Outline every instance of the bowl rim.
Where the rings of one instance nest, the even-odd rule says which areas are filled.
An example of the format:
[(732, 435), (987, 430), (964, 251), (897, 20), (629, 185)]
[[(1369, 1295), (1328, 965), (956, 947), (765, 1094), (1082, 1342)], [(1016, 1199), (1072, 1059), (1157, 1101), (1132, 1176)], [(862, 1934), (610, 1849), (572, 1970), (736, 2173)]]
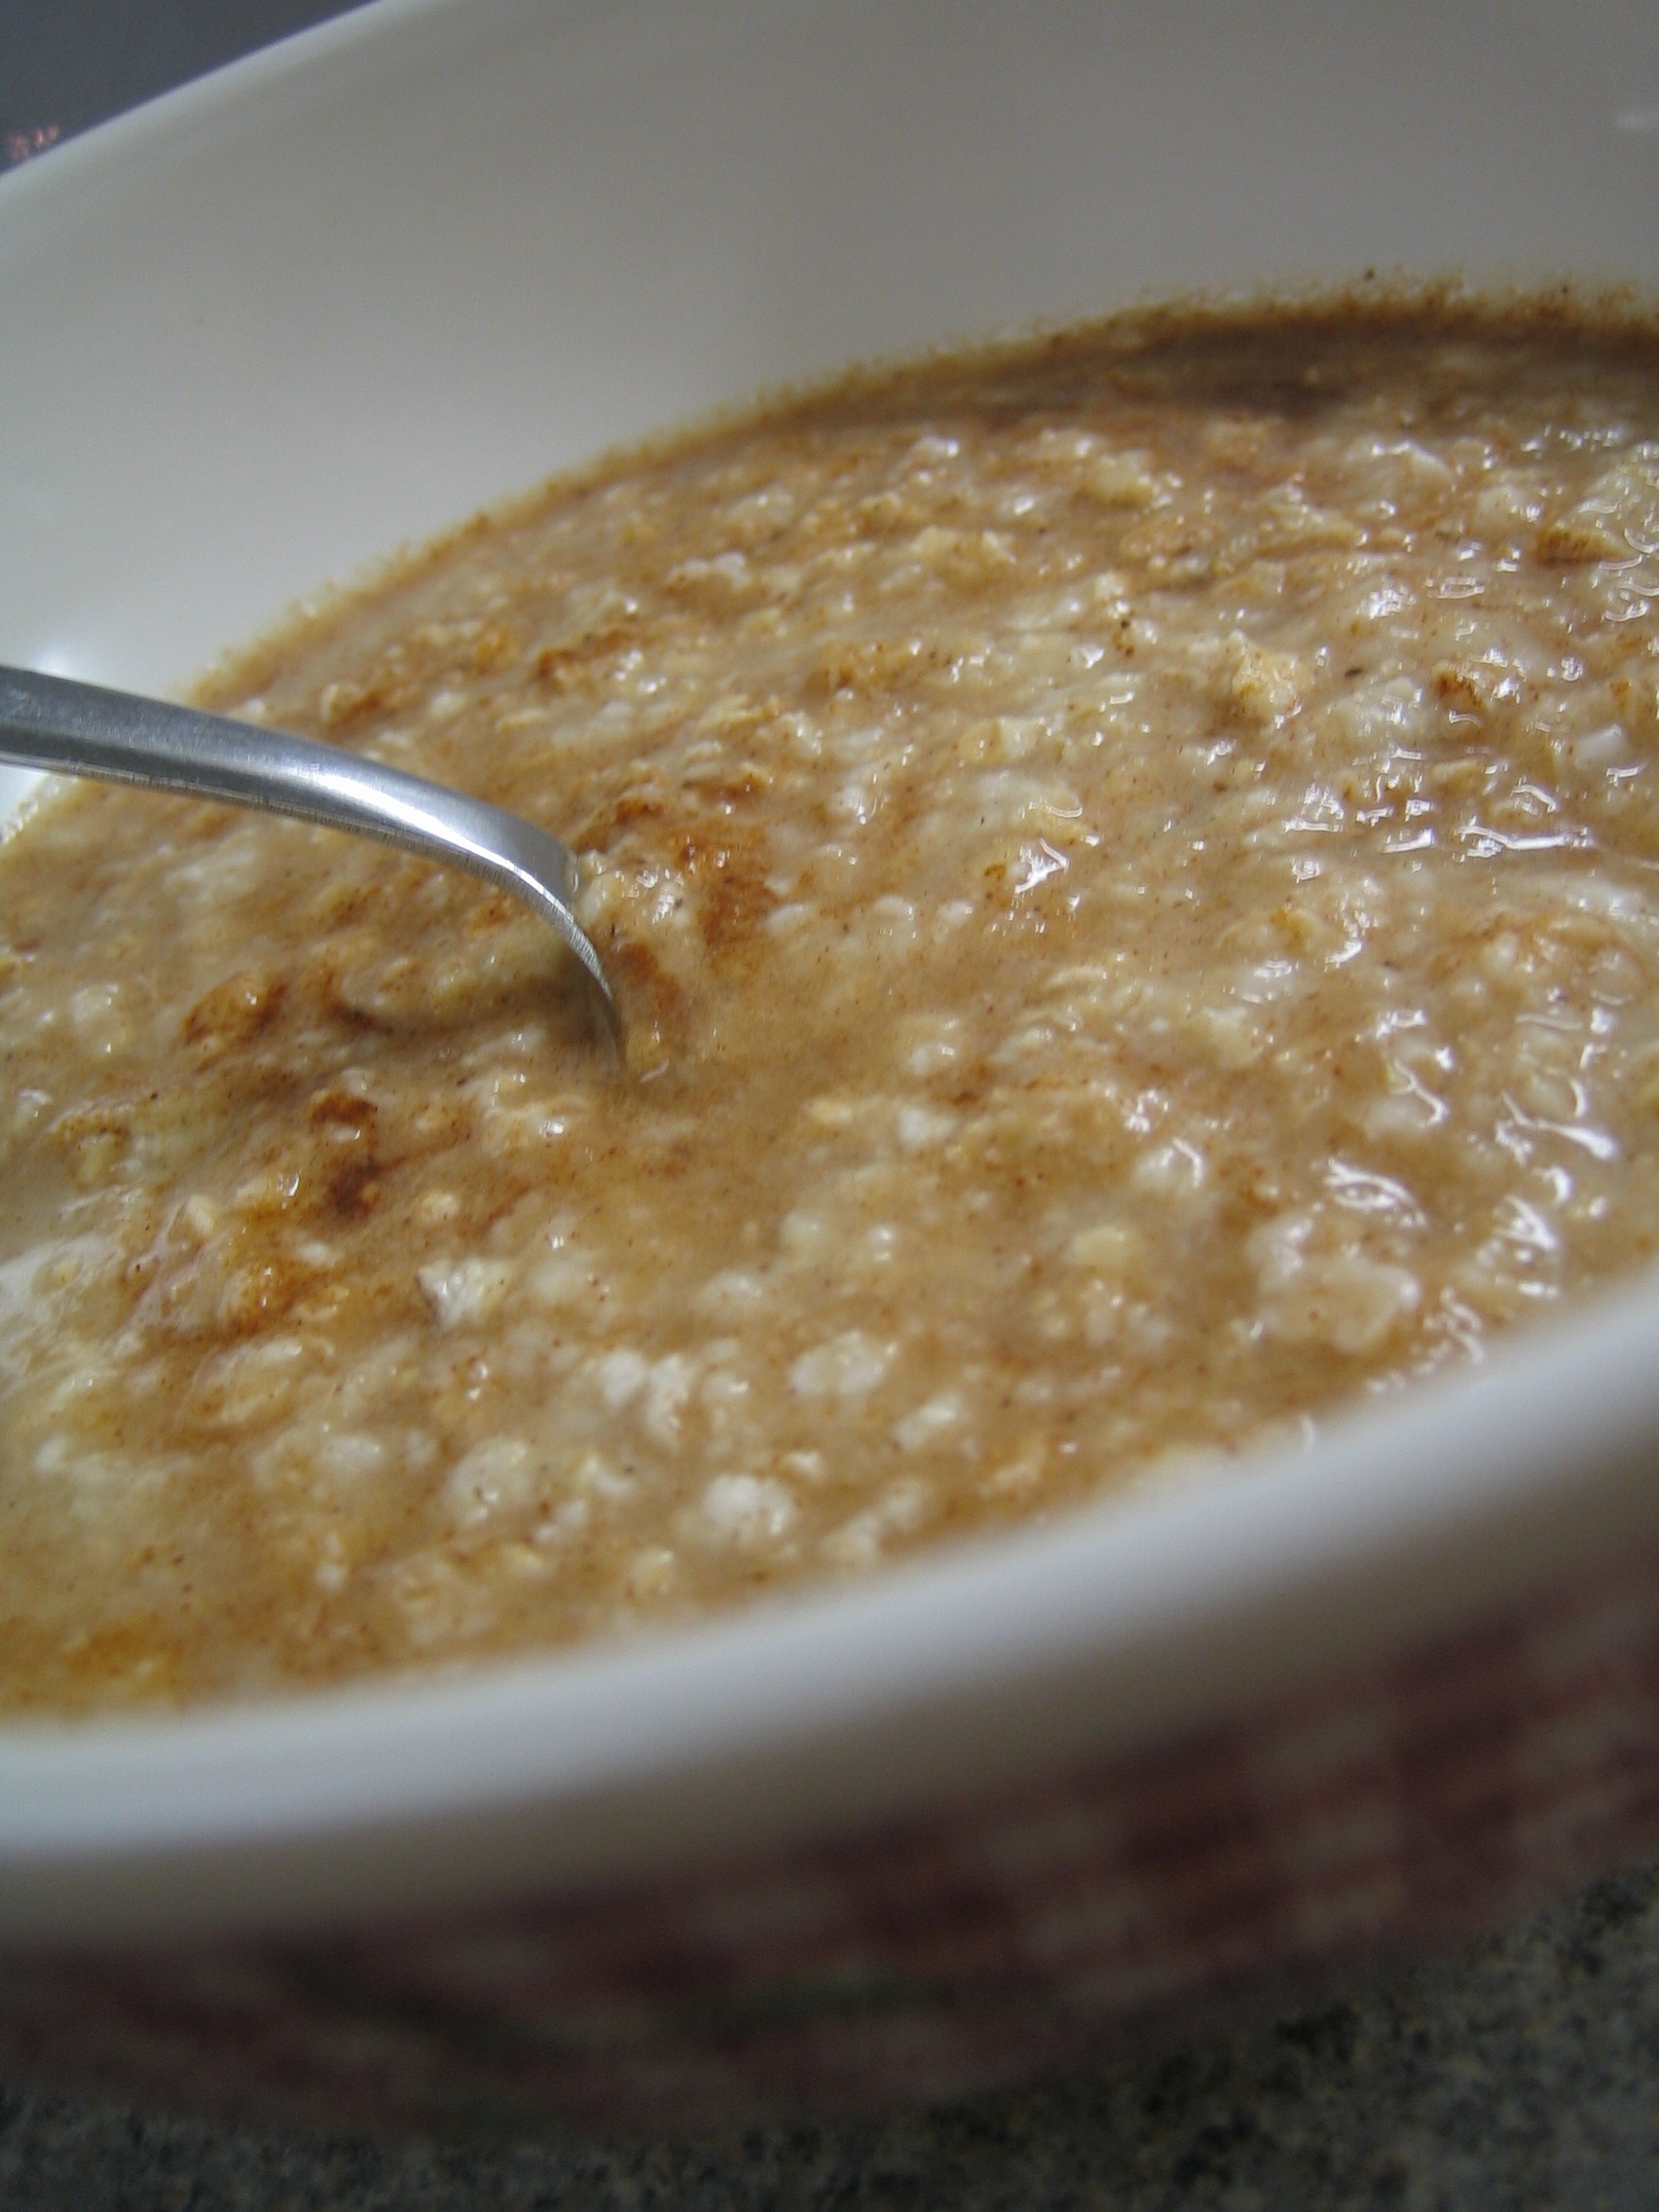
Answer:
[(526, 1884), (578, 1892), (902, 1818), (1203, 1728), (1491, 1615), (1659, 1538), (1659, 1282), (1641, 1276), (1503, 1345), (1487, 1364), (1333, 1421), (1308, 1449), (1272, 1448), (1162, 1490), (1082, 1507), (1054, 1522), (941, 1548), (847, 1586), (817, 1587), (678, 1630), (496, 1666), (129, 1718), (13, 1723), (0, 1730), (0, 1940), (135, 1940), (147, 1936), (321, 1925), (344, 1914), (404, 1912), (485, 1902)]
[[(852, 1586), (820, 1585), (690, 1627), (471, 1670), (123, 1719), (0, 1722), (0, 1941), (105, 1941), (325, 1924), (345, 1915), (438, 1908), (505, 1895), (529, 1881), (569, 1889), (644, 1878), (1011, 1787), (1033, 1772), (1166, 1739), (1485, 1615), (1659, 1535), (1659, 1280), (1639, 1276), (1500, 1346), (1483, 1366), (1333, 1419), (1310, 1446), (1266, 1445), (1226, 1470), (1074, 1510), (1055, 1523), (946, 1546)], [(117, 117), (0, 179), (0, 216), (16, 222), (108, 181), (173, 133), (350, 53), (456, 21), (461, 0), (372, 0)]]

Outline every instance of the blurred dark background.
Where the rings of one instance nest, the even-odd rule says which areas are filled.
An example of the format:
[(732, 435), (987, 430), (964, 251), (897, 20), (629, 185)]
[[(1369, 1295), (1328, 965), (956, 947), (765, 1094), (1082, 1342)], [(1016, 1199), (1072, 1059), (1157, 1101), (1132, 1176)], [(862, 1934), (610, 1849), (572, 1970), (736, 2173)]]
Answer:
[(0, 0), (0, 168), (16, 165), (107, 118), (272, 41), (347, 11), (350, 0)]

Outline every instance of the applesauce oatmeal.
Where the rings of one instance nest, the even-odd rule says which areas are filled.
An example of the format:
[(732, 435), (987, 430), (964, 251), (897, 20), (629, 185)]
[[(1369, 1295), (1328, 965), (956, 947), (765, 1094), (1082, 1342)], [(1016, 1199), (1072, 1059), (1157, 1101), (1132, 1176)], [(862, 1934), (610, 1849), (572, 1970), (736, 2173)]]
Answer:
[(9, 844), (0, 875), (0, 1702), (17, 1711), (203, 1698), (531, 1647), (688, 1613), (1127, 1486), (1473, 1357), (1494, 1332), (1654, 1253), (1659, 1207), (1659, 339), (1638, 325), (1422, 301), (1407, 307), (1142, 315), (1040, 343), (866, 378), (600, 467), (458, 535), (257, 650), (212, 683), (208, 700), (468, 788), (559, 830), (584, 855), (583, 915), (615, 976), (630, 1026), (626, 1081), (590, 1044), (572, 963), (546, 927), (473, 881), (326, 830), (92, 787), (44, 806)]

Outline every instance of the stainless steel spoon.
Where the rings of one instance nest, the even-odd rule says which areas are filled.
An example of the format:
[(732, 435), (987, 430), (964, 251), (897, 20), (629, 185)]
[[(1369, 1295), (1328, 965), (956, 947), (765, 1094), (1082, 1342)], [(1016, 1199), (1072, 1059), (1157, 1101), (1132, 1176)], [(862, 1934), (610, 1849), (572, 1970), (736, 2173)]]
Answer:
[(277, 730), (105, 688), (0, 666), (0, 761), (88, 777), (160, 788), (275, 812), (369, 836), (468, 870), (514, 894), (554, 926), (591, 979), (613, 1039), (621, 1032), (617, 1006), (596, 948), (572, 913), (577, 869), (568, 847), (540, 829), (488, 803), (364, 757)]

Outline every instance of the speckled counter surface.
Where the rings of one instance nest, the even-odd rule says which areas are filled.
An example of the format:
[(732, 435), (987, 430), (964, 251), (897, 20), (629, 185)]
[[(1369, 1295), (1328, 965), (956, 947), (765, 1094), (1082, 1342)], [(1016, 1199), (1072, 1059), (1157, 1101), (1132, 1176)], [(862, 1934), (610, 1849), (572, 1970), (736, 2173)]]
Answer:
[(277, 2135), (0, 2089), (0, 2205), (8, 2212), (1272, 2212), (1339, 2206), (1408, 2212), (1494, 2212), (1559, 2206), (1577, 2212), (1647, 2212), (1659, 2199), (1659, 1863), (1598, 1883), (1537, 1920), (1451, 1960), (1396, 1971), (1318, 2006), (1060, 2084), (862, 2123), (755, 2130), (692, 2143), (461, 2146)]

